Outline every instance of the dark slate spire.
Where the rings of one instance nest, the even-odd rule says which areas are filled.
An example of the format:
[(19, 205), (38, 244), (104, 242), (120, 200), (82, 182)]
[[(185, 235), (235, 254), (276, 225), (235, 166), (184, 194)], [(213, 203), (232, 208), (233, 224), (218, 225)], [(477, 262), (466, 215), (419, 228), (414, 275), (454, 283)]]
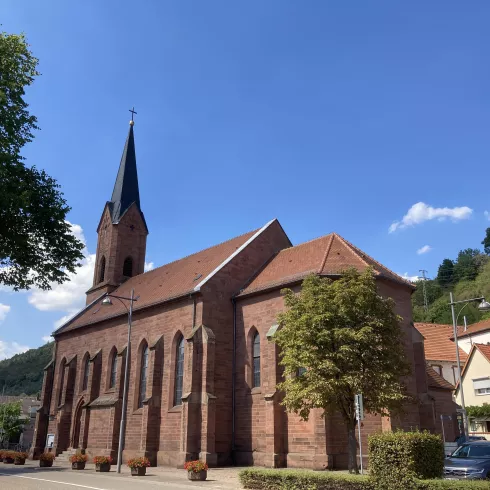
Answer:
[(134, 122), (135, 121), (131, 120), (128, 136), (126, 140), (111, 200), (111, 213), (113, 222), (117, 223), (121, 217), (134, 202), (140, 211), (140, 203), (138, 181), (133, 128)]

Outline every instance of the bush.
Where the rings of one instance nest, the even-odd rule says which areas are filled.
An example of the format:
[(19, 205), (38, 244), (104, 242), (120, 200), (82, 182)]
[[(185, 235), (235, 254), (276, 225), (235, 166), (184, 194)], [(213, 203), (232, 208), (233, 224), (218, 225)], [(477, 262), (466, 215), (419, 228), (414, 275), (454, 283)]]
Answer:
[(88, 455), (84, 454), (77, 452), (77, 453), (71, 456), (70, 455), (69, 461), (72, 463), (86, 463), (88, 459)]
[(17, 459), (22, 460), (26, 460), (28, 457), (28, 453), (26, 452), (14, 452), (14, 458)]
[(112, 464), (112, 458), (109, 456), (95, 456), (93, 459), (93, 463), (97, 465), (108, 464)]
[(246, 469), (239, 472), (239, 478), (244, 488), (258, 490), (375, 490), (373, 483), (365, 476), (348, 475), (344, 473), (340, 474), (329, 472), (316, 472), (304, 470), (272, 470)]
[(184, 469), (185, 469), (189, 472), (193, 472), (197, 473), (201, 471), (207, 471), (208, 469), (208, 465), (204, 462), (200, 460), (197, 460), (193, 461), (189, 461), (184, 464)]
[[(345, 473), (319, 472), (304, 470), (276, 470), (246, 469), (239, 472), (239, 479), (245, 489), (260, 490), (387, 490), (385, 484), (365, 476), (350, 475)], [(488, 482), (479, 481), (421, 480), (413, 479), (409, 486), (396, 485), (399, 490), (489, 490)]]
[(55, 457), (55, 454), (52, 452), (44, 452), (39, 456), (39, 460), (44, 461), (54, 461)]
[(126, 465), (130, 468), (150, 467), (150, 461), (145, 457), (139, 457), (137, 458), (129, 459)]
[(386, 490), (392, 489), (399, 490), (401, 484), (408, 489), (417, 487), (413, 482), (415, 478), (419, 479), (442, 478), (444, 463), (444, 447), (441, 438), (428, 432), (408, 432), (397, 431), (370, 435), (368, 442), (369, 452), (369, 464), (370, 474), (374, 479), (384, 483)]

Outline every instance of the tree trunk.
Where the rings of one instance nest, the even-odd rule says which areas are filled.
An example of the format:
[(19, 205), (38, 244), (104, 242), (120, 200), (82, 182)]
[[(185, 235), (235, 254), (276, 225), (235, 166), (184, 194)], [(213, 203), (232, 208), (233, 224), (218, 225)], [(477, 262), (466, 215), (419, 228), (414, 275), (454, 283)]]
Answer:
[(348, 467), (349, 473), (353, 473), (358, 474), (359, 472), (357, 461), (357, 444), (355, 431), (356, 427), (356, 422), (354, 421), (347, 424), (348, 442)]

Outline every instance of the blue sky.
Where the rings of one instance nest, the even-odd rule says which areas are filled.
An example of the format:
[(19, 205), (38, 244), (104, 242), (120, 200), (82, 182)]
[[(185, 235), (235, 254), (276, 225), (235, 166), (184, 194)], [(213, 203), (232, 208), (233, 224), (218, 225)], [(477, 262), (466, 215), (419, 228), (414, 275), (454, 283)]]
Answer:
[[(90, 283), (97, 224), (105, 202), (110, 197), (128, 127), (130, 106), (137, 109), (135, 133), (142, 206), (150, 229), (146, 260), (157, 266), (258, 227), (277, 216), (294, 244), (335, 231), (395, 271), (412, 277), (425, 268), (432, 277), (443, 258), (456, 256), (460, 248), (478, 247), (490, 222), (484, 212), (490, 209), (486, 191), (490, 152), (490, 67), (488, 60), (490, 3), (484, 1), (342, 2), (277, 0), (236, 2), (86, 0), (82, 2), (3, 0), (0, 6), (1, 27), (8, 32), (25, 32), (43, 72), (26, 95), (33, 113), (37, 115), (41, 129), (25, 152), (28, 163), (41, 167), (58, 180), (72, 209), (69, 220), (87, 241), (87, 258), (76, 279), (50, 293), (0, 291), (0, 358), (28, 347), (38, 347), (58, 322), (84, 304), (84, 291)], [(427, 253), (416, 253), (425, 246), (431, 247)]]

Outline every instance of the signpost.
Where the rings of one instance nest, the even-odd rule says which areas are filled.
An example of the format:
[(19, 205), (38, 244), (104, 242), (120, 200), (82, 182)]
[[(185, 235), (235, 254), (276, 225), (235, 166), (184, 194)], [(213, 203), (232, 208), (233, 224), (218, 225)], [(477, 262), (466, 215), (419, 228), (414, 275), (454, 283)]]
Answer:
[(361, 432), (361, 421), (364, 420), (363, 398), (363, 394), (355, 394), (355, 402), (356, 418), (358, 426), (359, 453), (360, 465), (360, 471), (362, 475), (363, 473), (362, 447)]

